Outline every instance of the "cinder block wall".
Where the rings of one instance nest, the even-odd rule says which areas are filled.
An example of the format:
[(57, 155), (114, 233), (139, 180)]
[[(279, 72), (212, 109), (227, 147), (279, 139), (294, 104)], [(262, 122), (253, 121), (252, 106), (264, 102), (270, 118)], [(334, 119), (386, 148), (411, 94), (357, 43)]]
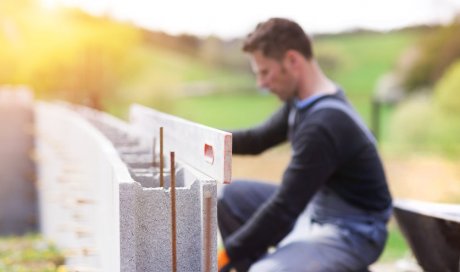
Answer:
[(34, 121), (33, 112), (33, 97), (31, 92), (22, 88), (16, 88), (4, 87), (0, 89), (0, 205), (0, 235), (20, 235), (28, 232), (37, 231), (37, 195), (35, 183), (35, 166), (31, 158), (34, 144), (33, 137), (33, 125)]
[[(45, 234), (54, 240), (69, 253), (68, 264), (76, 268), (97, 269), (101, 271), (172, 271), (171, 230), (171, 191), (169, 187), (169, 164), (165, 164), (166, 180), (164, 189), (159, 187), (158, 176), (158, 167), (153, 166), (153, 156), (149, 140), (133, 132), (130, 125), (105, 114), (87, 109), (73, 107), (79, 114), (71, 111), (67, 106), (40, 103), (37, 107), (37, 114), (40, 140), (38, 146), (40, 160), (40, 201), (42, 210), (41, 225)], [(216, 271), (217, 224), (216, 219), (216, 182), (188, 167), (177, 162), (176, 208), (177, 214), (177, 271)], [(209, 209), (205, 204), (210, 203)], [(80, 117), (85, 117), (89, 122)]]

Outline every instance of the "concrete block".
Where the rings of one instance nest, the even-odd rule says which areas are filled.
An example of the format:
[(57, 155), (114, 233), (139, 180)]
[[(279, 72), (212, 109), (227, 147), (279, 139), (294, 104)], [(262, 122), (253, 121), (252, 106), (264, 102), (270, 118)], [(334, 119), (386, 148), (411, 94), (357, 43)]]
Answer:
[[(212, 220), (210, 232), (211, 233), (212, 247), (208, 250), (212, 252), (209, 256), (215, 256), (216, 248), (216, 218), (215, 214), (216, 186), (216, 181), (185, 180), (185, 174), (181, 182), (189, 185), (176, 188), (177, 210), (177, 263), (178, 271), (204, 271), (205, 228), (204, 228), (206, 215), (204, 211), (203, 195), (208, 195), (212, 200)], [(171, 212), (170, 189), (152, 188), (144, 188), (138, 197), (137, 224), (136, 228), (137, 236), (137, 271), (147, 271), (155, 266), (155, 271), (172, 271), (171, 234)], [(213, 266), (211, 271), (216, 271), (215, 262), (215, 257), (211, 262)]]
[(38, 211), (36, 181), (35, 164), (32, 158), (34, 146), (33, 132), (34, 130), (33, 99), (32, 94), (29, 90), (21, 88), (3, 87), (0, 90), (0, 185), (0, 235), (19, 235), (38, 230)]
[(121, 271), (137, 271), (137, 233), (136, 229), (137, 223), (137, 216), (138, 204), (137, 197), (141, 194), (142, 188), (139, 183), (133, 182), (121, 183), (119, 187), (120, 197), (120, 267)]
[[(119, 204), (119, 183), (129, 181), (134, 182), (130, 176), (126, 166), (120, 159), (112, 144), (100, 132), (74, 112), (58, 105), (43, 103), (37, 103), (35, 109), (37, 120), (37, 152), (40, 158), (39, 177), (40, 215), (41, 229), (45, 236), (53, 240), (66, 252), (73, 252), (67, 256), (67, 264), (94, 268), (103, 271), (120, 271)], [(74, 215), (78, 215), (78, 221)], [(81, 249), (92, 249), (85, 251)]]
[[(165, 154), (164, 175), (164, 188), (159, 187), (159, 154), (154, 154), (152, 135), (139, 133), (140, 129), (106, 114), (80, 107), (39, 103), (37, 110), (39, 118), (39, 153), (42, 158), (40, 171), (41, 187), (42, 226), (45, 233), (69, 252), (68, 264), (74, 267), (83, 267), (100, 271), (172, 271), (170, 162)], [(216, 200), (216, 180), (210, 178), (206, 171), (202, 171), (179, 160), (175, 165), (176, 188), (177, 271), (205, 271), (206, 266), (211, 271), (216, 271), (217, 233)], [(229, 140), (225, 136), (220, 140)]]

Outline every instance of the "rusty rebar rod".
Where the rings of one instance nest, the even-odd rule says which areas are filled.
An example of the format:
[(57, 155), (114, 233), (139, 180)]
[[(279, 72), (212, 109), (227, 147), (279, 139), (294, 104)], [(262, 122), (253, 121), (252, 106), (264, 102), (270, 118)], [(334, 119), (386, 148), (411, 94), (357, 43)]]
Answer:
[(205, 239), (204, 243), (205, 249), (205, 258), (204, 262), (205, 266), (204, 272), (211, 272), (211, 256), (212, 240), (211, 223), (212, 219), (211, 215), (212, 205), (212, 197), (210, 192), (206, 192), (204, 196), (205, 197), (204, 201), (205, 209)]
[(176, 247), (177, 241), (176, 218), (176, 192), (175, 187), (176, 189), (175, 170), (175, 153), (171, 151), (170, 156), (170, 183), (171, 205), (171, 225), (172, 247), (172, 271), (175, 272), (177, 271), (177, 251)]
[(155, 157), (156, 149), (156, 139), (157, 138), (153, 137), (152, 146), (152, 169), (154, 169), (156, 165), (156, 155)]
[(163, 145), (163, 127), (160, 127), (160, 187), (163, 188), (164, 186), (164, 169), (163, 171), (164, 166)]

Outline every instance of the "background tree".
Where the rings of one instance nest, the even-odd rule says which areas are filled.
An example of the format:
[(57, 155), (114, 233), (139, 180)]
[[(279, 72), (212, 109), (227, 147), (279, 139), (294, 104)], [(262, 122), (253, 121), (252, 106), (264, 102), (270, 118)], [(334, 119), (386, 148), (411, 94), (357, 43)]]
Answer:
[(437, 81), (441, 78), (446, 69), (460, 57), (460, 17), (457, 17), (449, 26), (439, 27), (433, 29), (423, 36), (418, 44), (418, 55), (416, 59), (409, 68), (403, 80), (403, 84), (406, 90), (411, 91), (426, 87), (433, 87)]

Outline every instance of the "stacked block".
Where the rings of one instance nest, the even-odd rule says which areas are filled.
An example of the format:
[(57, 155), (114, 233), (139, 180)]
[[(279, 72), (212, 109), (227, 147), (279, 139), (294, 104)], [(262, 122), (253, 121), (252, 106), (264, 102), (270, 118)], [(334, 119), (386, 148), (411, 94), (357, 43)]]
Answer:
[(71, 271), (120, 271), (119, 206), (119, 184), (133, 182), (125, 166), (109, 141), (91, 125), (77, 114), (60, 105), (45, 103), (36, 103), (35, 111), (37, 123), (37, 150), (38, 158), (40, 218), (41, 230), (44, 235), (54, 241), (63, 251), (66, 256), (68, 266)]
[[(100, 271), (173, 271), (173, 266), (177, 266), (177, 271), (216, 271), (217, 232), (216, 207), (216, 178), (183, 159), (193, 157), (193, 151), (171, 142), (165, 146), (164, 184), (161, 188), (159, 181), (160, 172), (159, 161), (159, 139), (150, 133), (150, 128), (159, 126), (140, 114), (141, 121), (135, 124), (122, 121), (107, 114), (82, 107), (64, 104), (59, 105), (38, 103), (36, 107), (39, 131), (40, 179), (41, 188), (42, 226), (44, 233), (70, 252), (68, 265), (72, 268)], [(173, 169), (176, 183), (175, 190), (175, 210), (171, 205), (171, 166), (169, 162), (169, 151), (175, 151), (178, 157)], [(176, 251), (173, 255), (172, 209), (176, 214)], [(216, 131), (217, 139), (231, 140), (231, 134)], [(226, 145), (208, 140), (207, 145), (214, 147), (213, 151), (220, 152), (219, 145)], [(228, 156), (225, 163), (214, 164), (230, 170)], [(172, 118), (177, 128), (183, 127), (182, 121)], [(169, 134), (174, 134), (174, 128), (165, 127)], [(196, 154), (197, 160), (207, 154)], [(169, 117), (163, 116), (167, 123)]]

